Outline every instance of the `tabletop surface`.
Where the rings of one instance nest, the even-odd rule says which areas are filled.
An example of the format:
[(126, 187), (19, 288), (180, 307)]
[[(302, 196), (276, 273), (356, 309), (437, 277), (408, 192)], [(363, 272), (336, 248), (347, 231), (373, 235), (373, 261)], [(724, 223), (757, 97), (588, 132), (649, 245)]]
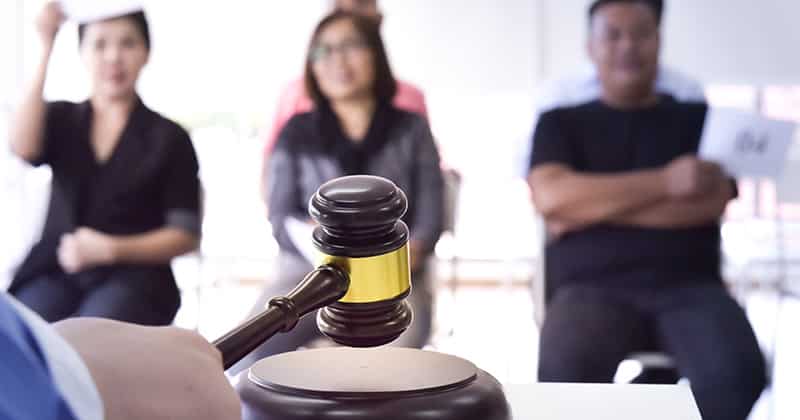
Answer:
[(514, 420), (580, 420), (584, 419), (601, 420), (702, 420), (688, 385), (639, 385), (538, 383), (525, 385), (504, 385), (504, 390), (512, 410)]

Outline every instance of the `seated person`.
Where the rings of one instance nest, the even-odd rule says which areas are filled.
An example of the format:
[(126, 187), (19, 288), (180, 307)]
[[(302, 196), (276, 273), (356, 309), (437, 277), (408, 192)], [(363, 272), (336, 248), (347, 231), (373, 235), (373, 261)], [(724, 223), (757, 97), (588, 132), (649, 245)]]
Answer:
[(660, 47), (660, 0), (596, 0), (590, 9), (589, 52), (603, 87), (600, 100), (543, 113), (536, 130), (529, 180), (535, 205), (545, 218), (550, 237), (546, 249), (546, 276), (551, 297), (541, 333), (539, 375), (541, 381), (576, 382), (611, 382), (619, 362), (632, 352), (647, 349), (654, 342), (674, 359), (681, 376), (688, 378), (704, 420), (745, 420), (765, 385), (765, 365), (745, 313), (727, 293), (720, 275), (720, 218), (728, 202), (735, 196), (735, 186), (717, 165), (696, 158), (706, 112), (704, 104), (684, 104), (653, 89)]
[[(269, 157), (285, 124), (294, 116), (298, 114), (311, 111), (313, 107), (313, 102), (305, 90), (303, 77), (299, 77), (287, 85), (281, 94), (274, 119), (264, 139), (264, 167), (262, 173), (265, 177)], [(415, 86), (405, 81), (396, 80), (396, 90), (391, 102), (395, 107), (427, 117), (427, 109), (423, 92)], [(358, 14), (373, 21), (378, 25), (382, 24), (383, 17), (377, 0), (331, 0), (333, 11), (343, 11)], [(266, 179), (262, 179), (262, 187), (265, 187)]]
[(50, 53), (63, 16), (57, 1), (46, 5), (38, 20), (38, 31), (44, 47), (44, 52), (31, 85), (13, 118), (10, 137), (14, 153), (34, 165), (48, 164), (53, 172), (51, 198), (43, 233), (16, 273), (9, 290), (18, 299), (50, 322), (76, 316), (104, 317), (141, 324), (162, 325), (171, 323), (179, 307), (180, 297), (170, 266), (171, 258), (196, 249), (200, 232), (198, 164), (190, 138), (185, 130), (146, 107), (137, 94), (135, 88), (140, 72), (148, 60), (150, 41), (147, 21), (142, 11), (79, 25), (80, 53), (91, 77), (90, 99), (82, 103), (60, 102), (45, 103), (42, 94)]
[[(394, 181), (407, 195), (409, 208), (404, 219), (411, 231), (410, 246), (413, 289), (409, 301), (414, 312), (413, 324), (394, 344), (420, 348), (427, 342), (432, 322), (432, 295), (427, 285), (425, 263), (440, 236), (443, 220), (443, 183), (438, 154), (428, 125), (424, 117), (398, 109), (391, 104), (396, 86), (377, 26), (365, 17), (345, 12), (335, 12), (322, 20), (314, 32), (307, 57), (306, 72), (306, 87), (315, 103), (315, 110), (294, 116), (284, 128), (268, 166), (269, 216), (280, 250), (277, 282), (267, 287), (256, 311), (270, 298), (288, 293), (313, 267), (300, 251), (310, 240), (310, 234), (294, 241), (288, 227), (293, 223), (311, 224), (307, 209), (309, 199), (323, 183), (340, 176), (362, 174), (381, 176)], [(277, 335), (238, 365), (246, 367), (262, 357), (295, 349), (320, 336), (313, 317), (304, 317), (291, 333)]]

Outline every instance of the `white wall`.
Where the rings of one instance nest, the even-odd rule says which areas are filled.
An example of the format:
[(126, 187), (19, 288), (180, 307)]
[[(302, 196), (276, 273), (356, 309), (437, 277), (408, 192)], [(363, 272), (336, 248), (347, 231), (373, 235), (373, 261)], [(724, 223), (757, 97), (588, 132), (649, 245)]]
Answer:
[(556, 79), (573, 71), (578, 67), (586, 63), (585, 53), (586, 19), (586, 10), (589, 0), (536, 0), (541, 4), (542, 18), (538, 21), (541, 26), (539, 39), (537, 41), (541, 43), (543, 64), (539, 80)]
[(665, 59), (697, 76), (705, 82), (722, 83), (781, 84), (800, 84), (800, 0), (670, 0), (669, 5), (670, 9), (667, 17)]
[(384, 35), (397, 73), (430, 89), (447, 89), (457, 91), (470, 91), (491, 92), (513, 90), (529, 91), (534, 87), (537, 50), (535, 29), (536, 7), (535, 2), (530, 0), (505, 0), (501, 1), (483, 0), (386, 0), (381, 3), (385, 13)]
[[(176, 1), (149, 1), (147, 10), (152, 16), (153, 35), (155, 44), (152, 65), (142, 83), (142, 94), (157, 100), (166, 111), (185, 112), (186, 108), (197, 108), (205, 112), (249, 112), (253, 110), (271, 110), (283, 85), (301, 73), (307, 44), (313, 27), (322, 15), (324, 0), (285, 1), (281, 2), (241, 0), (221, 1), (184, 1), (186, 10), (175, 6)], [(165, 86), (173, 92), (163, 92)]]
[(426, 93), (434, 132), (448, 163), (470, 173), (473, 169), (488, 168), (483, 177), (504, 176), (512, 173), (510, 161), (521, 139), (530, 131), (530, 119), (539, 63), (536, 37), (537, 3), (530, 0), (385, 0), (381, 3), (386, 16), (383, 31), (394, 69), (399, 77), (417, 83)]
[[(665, 63), (689, 73), (706, 83), (757, 84), (800, 84), (800, 0), (666, 0), (666, 12), (663, 36), (664, 42), (663, 58)], [(585, 62), (584, 43), (586, 32), (586, 10), (589, 0), (537, 0), (543, 3), (545, 29), (543, 40), (546, 78), (554, 77)]]
[(22, 76), (22, 68), (20, 60), (21, 48), (18, 41), (20, 37), (20, 31), (23, 24), (19, 18), (19, 10), (18, 6), (22, 0), (8, 0), (0, 2), (0, 52), (3, 56), (3, 64), (0, 68), (0, 105), (3, 109), (0, 112), (6, 112), (9, 105), (12, 99), (11, 94), (18, 83)]

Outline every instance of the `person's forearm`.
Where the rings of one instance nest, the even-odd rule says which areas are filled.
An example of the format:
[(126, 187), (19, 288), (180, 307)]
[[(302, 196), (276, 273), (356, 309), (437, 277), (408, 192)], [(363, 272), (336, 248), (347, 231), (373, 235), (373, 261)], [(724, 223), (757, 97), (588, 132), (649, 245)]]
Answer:
[(105, 416), (90, 417), (111, 420), (145, 419), (152, 420), (213, 420), (241, 419), (241, 402), (223, 372), (221, 354), (211, 343), (195, 332), (174, 327), (148, 327), (99, 318), (82, 317), (62, 320), (52, 326), (77, 353), (87, 368), (102, 400)]
[(199, 237), (179, 228), (165, 227), (146, 233), (127, 236), (112, 236), (111, 247), (111, 256), (113, 264), (127, 263), (154, 264), (169, 263), (173, 258), (197, 249), (199, 245)]
[(621, 215), (659, 202), (667, 196), (667, 191), (661, 172), (657, 170), (642, 170), (624, 174), (612, 175), (581, 174), (558, 165), (547, 165), (532, 172), (530, 178), (533, 199), (537, 209), (546, 220), (560, 220), (583, 226), (611, 221)]
[(618, 216), (612, 223), (623, 225), (654, 228), (684, 228), (705, 225), (719, 220), (724, 212), (728, 202), (734, 197), (733, 187), (729, 180), (722, 180), (719, 186), (711, 193), (701, 197), (690, 199), (674, 199), (664, 200), (655, 204)]
[(45, 46), (34, 74), (13, 114), (8, 133), (12, 152), (20, 158), (30, 162), (35, 160), (41, 155), (44, 132), (46, 106), (43, 96), (43, 92), (52, 46)]

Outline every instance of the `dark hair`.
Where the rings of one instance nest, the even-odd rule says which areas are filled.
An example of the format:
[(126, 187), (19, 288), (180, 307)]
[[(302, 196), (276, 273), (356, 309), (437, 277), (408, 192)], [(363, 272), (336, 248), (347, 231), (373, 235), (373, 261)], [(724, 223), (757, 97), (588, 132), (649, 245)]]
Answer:
[(662, 19), (664, 7), (664, 0), (595, 0), (591, 5), (589, 9), (588, 16), (590, 22), (598, 10), (605, 5), (616, 3), (639, 4), (645, 5), (651, 9), (655, 16), (657, 24), (660, 25)]
[(394, 98), (397, 89), (396, 82), (392, 72), (379, 29), (379, 25), (367, 18), (353, 13), (341, 11), (335, 11), (324, 18), (316, 27), (310, 41), (306, 58), (304, 80), (306, 90), (313, 103), (318, 106), (327, 102), (312, 71), (312, 62), (311, 55), (318, 43), (320, 34), (326, 27), (335, 22), (344, 19), (349, 20), (363, 39), (372, 54), (375, 71), (375, 78), (373, 88), (373, 92), (378, 102), (389, 102)]
[[(143, 11), (138, 11), (136, 12), (130, 13), (101, 20), (99, 21), (104, 21), (114, 19), (129, 19), (139, 31), (142, 36), (146, 48), (150, 51), (151, 43), (148, 21)], [(85, 31), (88, 26), (96, 22), (79, 23), (78, 30), (79, 45), (82, 45)]]

